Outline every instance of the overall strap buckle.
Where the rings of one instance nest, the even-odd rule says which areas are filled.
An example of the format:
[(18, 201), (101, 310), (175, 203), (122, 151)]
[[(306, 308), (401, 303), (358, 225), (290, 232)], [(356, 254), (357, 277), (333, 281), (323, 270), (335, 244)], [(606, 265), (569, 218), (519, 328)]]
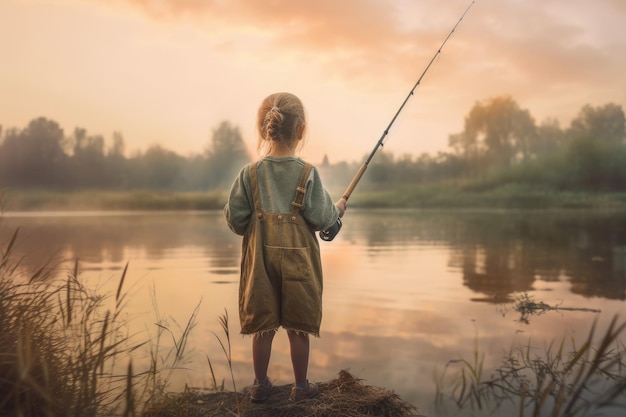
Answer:
[(294, 210), (300, 210), (303, 206), (303, 201), (306, 193), (306, 189), (305, 187), (312, 168), (312, 165), (309, 163), (305, 163), (301, 176), (299, 184), (296, 190), (296, 195), (294, 200), (292, 204)]

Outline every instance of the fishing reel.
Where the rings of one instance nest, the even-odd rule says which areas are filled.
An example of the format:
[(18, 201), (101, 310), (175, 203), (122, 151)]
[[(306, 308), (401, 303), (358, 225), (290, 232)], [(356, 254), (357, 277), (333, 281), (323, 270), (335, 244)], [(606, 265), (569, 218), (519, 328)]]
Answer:
[(340, 231), (342, 226), (342, 222), (340, 218), (338, 218), (334, 225), (329, 228), (329, 229), (321, 231), (319, 233), (320, 238), (324, 241), (332, 241), (339, 232)]

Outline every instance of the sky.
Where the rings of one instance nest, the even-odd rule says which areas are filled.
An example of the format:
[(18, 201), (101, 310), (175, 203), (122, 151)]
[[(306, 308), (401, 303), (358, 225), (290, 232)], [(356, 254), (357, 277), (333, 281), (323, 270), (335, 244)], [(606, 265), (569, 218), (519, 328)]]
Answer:
[(224, 120), (238, 127), (252, 156), (256, 154), (255, 114), (264, 96), (284, 90), (298, 95), (306, 106), (308, 131), (301, 157), (318, 164), (326, 154), (331, 162), (360, 162), (368, 155), (430, 61), (437, 56), (389, 132), (384, 150), (396, 156), (430, 154), (449, 151), (448, 136), (463, 131), (464, 119), (476, 103), (508, 94), (539, 123), (552, 118), (565, 129), (584, 105), (626, 104), (626, 2), (622, 0), (476, 0), (438, 55), (439, 47), (471, 2), (463, 0), (0, 0), (0, 124), (5, 128), (24, 128), (33, 118), (44, 117), (58, 122), (69, 137), (76, 127), (86, 128), (90, 134), (103, 136), (110, 147), (114, 131), (123, 134), (128, 155), (157, 144), (185, 156), (201, 153), (210, 145), (212, 133)]

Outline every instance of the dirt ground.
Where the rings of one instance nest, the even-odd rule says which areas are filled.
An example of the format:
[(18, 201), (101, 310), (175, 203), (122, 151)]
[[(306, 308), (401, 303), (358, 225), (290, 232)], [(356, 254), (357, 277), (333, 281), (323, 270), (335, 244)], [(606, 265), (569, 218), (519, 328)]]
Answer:
[(354, 377), (346, 370), (342, 370), (335, 379), (325, 383), (318, 383), (321, 392), (315, 397), (295, 404), (288, 400), (292, 385), (274, 386), (268, 400), (259, 404), (250, 402), (248, 392), (221, 392), (201, 393), (190, 390), (184, 393), (175, 394), (159, 400), (142, 413), (142, 417), (177, 417), (181, 416), (198, 417), (236, 416), (241, 417), (341, 417), (384, 416), (403, 417), (408, 416), (423, 417), (413, 405), (407, 403), (390, 390), (364, 385), (361, 380)]

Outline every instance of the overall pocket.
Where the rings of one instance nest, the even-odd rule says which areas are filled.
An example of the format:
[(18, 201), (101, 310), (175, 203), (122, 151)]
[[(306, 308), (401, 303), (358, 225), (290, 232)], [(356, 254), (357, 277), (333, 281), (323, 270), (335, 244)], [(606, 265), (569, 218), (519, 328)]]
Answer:
[(265, 245), (265, 257), (268, 268), (268, 272), (272, 274), (276, 274), (281, 277), (283, 281), (291, 281), (310, 282), (312, 278), (312, 266), (310, 254), (310, 249), (307, 247), (296, 247), (298, 248), (271, 246)]

